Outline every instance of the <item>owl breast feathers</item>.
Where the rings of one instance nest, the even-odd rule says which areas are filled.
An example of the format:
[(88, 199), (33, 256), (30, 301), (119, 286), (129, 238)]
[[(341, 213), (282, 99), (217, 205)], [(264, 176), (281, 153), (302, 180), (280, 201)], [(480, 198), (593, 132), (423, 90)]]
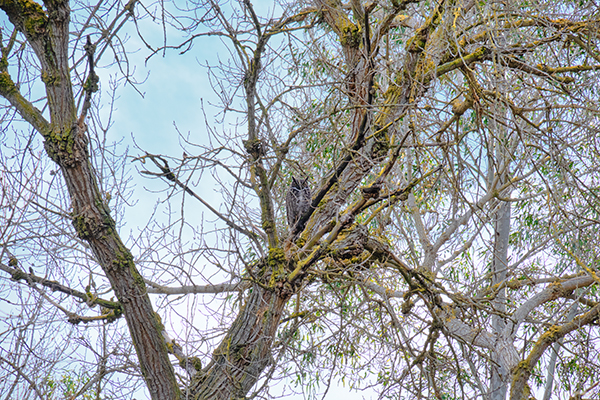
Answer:
[[(286, 197), (286, 202), (287, 220), (289, 226), (292, 230), (303, 214), (309, 210), (311, 202), (311, 192), (308, 183), (308, 178), (301, 180), (292, 177), (292, 182)], [(304, 229), (301, 227), (298, 231)]]

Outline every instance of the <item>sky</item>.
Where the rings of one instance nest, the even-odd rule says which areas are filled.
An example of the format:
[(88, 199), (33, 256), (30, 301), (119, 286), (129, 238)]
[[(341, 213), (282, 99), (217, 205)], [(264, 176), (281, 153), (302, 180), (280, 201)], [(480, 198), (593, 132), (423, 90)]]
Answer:
[[(215, 64), (218, 58), (225, 59), (230, 55), (218, 38), (203, 38), (186, 54), (178, 55), (176, 51), (171, 51), (164, 57), (160, 53), (147, 60), (148, 51), (135, 32), (130, 31), (128, 44), (130, 65), (135, 67), (137, 77), (145, 81), (135, 89), (129, 84), (120, 84), (116, 92), (117, 98), (112, 115), (112, 124), (108, 134), (108, 141), (120, 142), (120, 150), (130, 147), (129, 154), (134, 157), (145, 152), (181, 157), (182, 151), (179, 144), (179, 132), (189, 136), (195, 142), (206, 143), (207, 134), (202, 106), (210, 123), (219, 111), (218, 107), (211, 107), (219, 101), (211, 88), (206, 71), (200, 64)], [(125, 222), (120, 233), (125, 238), (143, 228), (146, 224), (155, 204), (164, 194), (153, 193), (152, 190), (165, 189), (166, 183), (145, 178), (132, 170), (134, 188), (135, 207), (125, 208)], [(100, 101), (109, 98), (111, 79), (118, 78), (119, 74), (117, 67), (101, 68), (101, 62), (97, 71), (100, 78)], [(341, 384), (335, 385), (329, 391), (327, 398), (343, 398), (347, 400), (369, 398), (370, 392), (351, 392)], [(160, 26), (143, 20), (139, 25), (147, 41), (158, 44), (162, 42), (162, 30)], [(222, 200), (216, 191), (216, 184), (207, 178), (199, 189), (206, 200), (218, 206)], [(256, 3), (257, 12), (267, 16), (272, 2), (265, 1)], [(101, 119), (107, 123), (110, 110), (105, 103), (100, 112)], [(176, 44), (180, 39), (175, 32), (170, 32), (169, 43)], [(234, 125), (238, 123), (232, 114), (224, 123)], [(285, 397), (292, 400), (305, 398), (301, 395)], [(136, 397), (141, 400), (145, 394), (139, 393)], [(7, 17), (0, 11), (0, 19)]]
[[(218, 99), (211, 88), (204, 65), (216, 63), (218, 58), (224, 59), (230, 55), (219, 39), (202, 38), (191, 51), (183, 55), (168, 54), (165, 58), (157, 54), (145, 63), (145, 52), (140, 42), (140, 51), (131, 57), (141, 76), (149, 75), (147, 81), (138, 88), (143, 93), (143, 97), (129, 85), (121, 88), (114, 118), (114, 127), (111, 131), (115, 141), (125, 139), (125, 145), (134, 135), (136, 143), (146, 151), (175, 156), (180, 156), (181, 150), (178, 144), (178, 130), (199, 142), (205, 141), (207, 137), (205, 122), (201, 107), (205, 108), (206, 116), (210, 121), (221, 109), (210, 104), (218, 104)], [(157, 188), (165, 184), (149, 181), (142, 177), (135, 177), (137, 196), (140, 205), (126, 211), (126, 221), (125, 230), (135, 231), (138, 226), (143, 226), (156, 200), (155, 196), (146, 192), (142, 187), (150, 185)], [(355, 400), (377, 398), (372, 390), (358, 392), (349, 390), (343, 383), (334, 381), (326, 398), (333, 399)], [(291, 400), (302, 400), (304, 395), (288, 395), (284, 398)], [(214, 192), (212, 204), (218, 206), (222, 199)], [(202, 195), (210, 201), (209, 191), (202, 187)], [(234, 125), (238, 122), (230, 117), (224, 123)], [(154, 31), (156, 39), (160, 41), (160, 32)], [(277, 393), (277, 388), (272, 388), (271, 393)]]

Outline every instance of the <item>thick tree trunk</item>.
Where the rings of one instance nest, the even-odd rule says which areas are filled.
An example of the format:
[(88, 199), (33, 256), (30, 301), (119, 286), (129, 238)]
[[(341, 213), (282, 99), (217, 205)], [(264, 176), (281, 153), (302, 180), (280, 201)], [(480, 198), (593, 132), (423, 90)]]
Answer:
[[(89, 162), (86, 158), (75, 165), (61, 167), (71, 197), (73, 209), (73, 223), (79, 236), (89, 243), (99, 263), (105, 272), (122, 307), (139, 360), (142, 373), (145, 379), (152, 399), (179, 399), (179, 390), (175, 377), (173, 367), (169, 359), (160, 321), (155, 314), (142, 277), (137, 270), (130, 252), (125, 246), (115, 228), (115, 224), (108, 209), (104, 204)], [(75, 142), (83, 141), (83, 137), (79, 134)], [(82, 142), (81, 150), (87, 152)]]
[(195, 379), (191, 386), (192, 399), (225, 400), (243, 398), (258, 380), (261, 374), (271, 361), (271, 351), (273, 342), (281, 316), (287, 302), (292, 295), (291, 291), (265, 288), (255, 284), (252, 289), (249, 297), (221, 343), (214, 353), (211, 361)]
[(41, 112), (21, 96), (5, 67), (1, 71), (0, 94), (7, 98), (23, 117), (44, 136), (46, 152), (60, 166), (72, 204), (72, 221), (79, 237), (87, 241), (110, 282), (123, 310), (147, 386), (153, 400), (171, 400), (180, 398), (180, 392), (162, 334), (161, 324), (154, 312), (142, 278), (134, 265), (131, 253), (124, 245), (115, 228), (115, 224), (101, 194), (91, 165), (85, 124), (82, 117), (78, 122), (71, 82), (69, 59), (69, 34), (70, 10), (68, 0), (45, 1), (47, 12), (38, 4), (31, 0), (1, 0), (0, 5), (16, 28), (23, 34), (36, 54), (42, 69), (41, 78), (45, 85), (51, 122), (46, 121)]

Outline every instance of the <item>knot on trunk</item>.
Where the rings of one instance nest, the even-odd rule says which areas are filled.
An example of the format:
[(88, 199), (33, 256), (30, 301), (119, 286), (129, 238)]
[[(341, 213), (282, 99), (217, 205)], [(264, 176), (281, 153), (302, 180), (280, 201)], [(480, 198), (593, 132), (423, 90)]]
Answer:
[(112, 220), (108, 214), (108, 218), (103, 219), (103, 215), (90, 207), (86, 207), (73, 215), (72, 223), (79, 237), (84, 240), (88, 240), (100, 237), (104, 234), (106, 230), (113, 226)]
[(58, 129), (56, 129), (44, 135), (45, 141), (44, 146), (51, 159), (61, 166), (67, 168), (72, 168), (87, 160), (89, 157), (87, 149), (88, 140), (85, 134), (85, 127), (79, 127), (76, 123), (68, 132), (64, 132)]
[(368, 236), (368, 231), (366, 227), (362, 225), (354, 225), (341, 231), (338, 239), (331, 246), (331, 255), (337, 259), (349, 259), (360, 255), (364, 251), (369, 239)]

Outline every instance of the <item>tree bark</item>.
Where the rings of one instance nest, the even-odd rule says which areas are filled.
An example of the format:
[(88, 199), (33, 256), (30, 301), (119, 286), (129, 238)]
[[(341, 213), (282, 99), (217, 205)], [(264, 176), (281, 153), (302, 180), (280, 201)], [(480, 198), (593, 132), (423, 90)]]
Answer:
[[(542, 400), (550, 400), (554, 381), (554, 375), (558, 353), (563, 340), (561, 337), (553, 346), (550, 357), (548, 369), (547, 371), (546, 382), (543, 395)], [(578, 304), (576, 303), (572, 305), (568, 315), (566, 319), (569, 322), (574, 318), (577, 313), (578, 309)]]
[[(510, 203), (504, 201), (497, 213), (496, 220), (494, 249), (492, 267), (492, 285), (500, 284), (507, 279), (508, 253), (508, 243), (510, 228)], [(510, 371), (503, 367), (498, 361), (499, 355), (495, 350), (492, 355), (492, 360), (496, 365), (492, 364), (491, 373), (491, 381), (490, 388), (491, 400), (505, 400), (507, 391), (507, 379)], [(494, 309), (500, 313), (506, 313), (506, 289), (503, 287), (498, 293), (493, 303)], [(497, 338), (500, 339), (505, 326), (504, 317), (495, 313), (492, 317), (492, 329)]]
[(539, 337), (526, 359), (520, 362), (513, 372), (513, 379), (510, 392), (510, 400), (521, 400), (527, 389), (527, 382), (535, 366), (542, 356), (546, 349), (569, 333), (595, 321), (600, 314), (600, 304), (597, 304), (587, 312), (575, 318), (571, 321), (561, 326), (552, 326), (544, 333)]
[(255, 283), (246, 303), (239, 313), (219, 347), (215, 350), (211, 361), (193, 381), (191, 388), (192, 398), (199, 400), (211, 400), (243, 398), (258, 380), (261, 374), (271, 361), (271, 351), (273, 342), (281, 316), (286, 305), (293, 292), (274, 288), (270, 290)]
[(98, 187), (97, 179), (91, 165), (85, 124), (82, 117), (79, 122), (71, 84), (68, 48), (69, 37), (70, 10), (68, 1), (45, 1), (46, 11), (34, 1), (1, 0), (0, 5), (16, 28), (23, 34), (34, 51), (41, 65), (41, 78), (45, 85), (51, 122), (46, 121), (41, 113), (21, 96), (4, 66), (0, 92), (34, 128), (43, 135), (47, 154), (59, 165), (65, 181), (72, 205), (72, 222), (79, 237), (87, 241), (109, 280), (116, 296), (121, 304), (137, 354), (143, 375), (153, 400), (171, 400), (180, 398), (180, 392), (161, 331), (161, 324), (154, 312), (142, 278), (135, 266), (131, 253), (125, 246), (116, 230), (115, 223)]

